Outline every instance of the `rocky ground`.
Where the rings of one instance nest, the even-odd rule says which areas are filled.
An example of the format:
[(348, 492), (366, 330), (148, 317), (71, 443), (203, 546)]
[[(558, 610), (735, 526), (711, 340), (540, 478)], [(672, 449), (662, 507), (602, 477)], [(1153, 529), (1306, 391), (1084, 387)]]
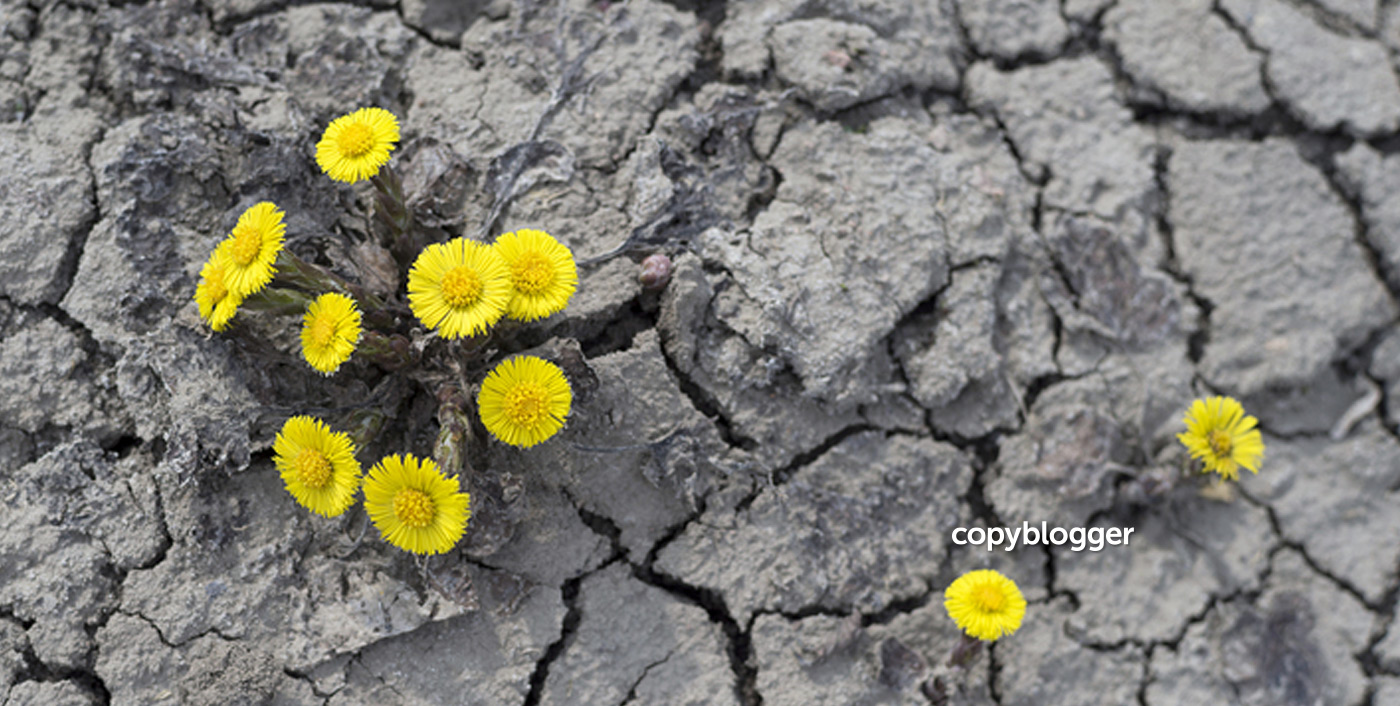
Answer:
[[(410, 0), (309, 4), (284, 0), (3, 0), (0, 20), (0, 666), (0, 704), (919, 704), (958, 636), (941, 605), (942, 589), (961, 571), (992, 566), (1018, 581), (1030, 602), (1023, 628), (982, 655), (951, 695), (955, 704), (1400, 704), (1400, 627), (1393, 626), (1400, 565), (1400, 199), (1400, 3), (1395, 0), (572, 0)], [(355, 545), (364, 515), (314, 519), (287, 496), (271, 464), (270, 440), (289, 414), (383, 414), (390, 422), (361, 460), (392, 452), (429, 453), (437, 430), (434, 391), (358, 362), (326, 380), (296, 359), (285, 324), (243, 313), (230, 333), (209, 334), (191, 301), (201, 262), (248, 204), (271, 199), (288, 212), (290, 249), (390, 293), (403, 289), (393, 270), (366, 261), (368, 187), (335, 185), (316, 170), (312, 147), (328, 120), (367, 104), (399, 114), (405, 139), (395, 156), (422, 226), (444, 236), (543, 227), (567, 242), (584, 264), (574, 304), (519, 340), (581, 352), (571, 424), (551, 442), (526, 452), (490, 444), (472, 453), (510, 486), (478, 491), (478, 514), (463, 548), (430, 564), (431, 575), (373, 536)], [(1226, 495), (1179, 482), (1181, 413), (1196, 395), (1233, 394), (1260, 418), (1268, 449), (1263, 471)], [(992, 554), (948, 541), (954, 526), (1136, 526), (1132, 545), (1094, 553), (1036, 547)], [(674, 278), (660, 294), (640, 289), (637, 262), (656, 251), (674, 258)]]

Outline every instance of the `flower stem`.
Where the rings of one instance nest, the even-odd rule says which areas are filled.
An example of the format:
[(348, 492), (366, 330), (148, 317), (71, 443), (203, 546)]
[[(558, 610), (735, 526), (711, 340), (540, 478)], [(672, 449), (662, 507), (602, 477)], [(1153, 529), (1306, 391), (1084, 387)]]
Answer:
[(357, 348), (357, 353), (365, 359), (391, 372), (405, 368), (413, 364), (416, 360), (412, 344), (405, 336), (398, 334), (386, 334), (373, 330), (366, 330), (363, 335)]
[(277, 315), (290, 316), (299, 316), (303, 314), (313, 299), (303, 292), (297, 290), (268, 287), (248, 296), (241, 305), (252, 311), (269, 312)]
[(326, 269), (301, 259), (285, 248), (279, 252), (276, 263), (276, 281), (311, 294), (317, 295), (329, 291), (340, 293), (355, 300), (361, 309), (365, 324), (376, 328), (391, 329), (396, 326), (396, 317), (388, 311), (384, 302), (376, 296)]
[(466, 458), (466, 451), (471, 431), (470, 421), (465, 412), (468, 402), (465, 394), (456, 385), (447, 385), (439, 389), (437, 396), (440, 403), (437, 415), (441, 430), (434, 445), (433, 456), (439, 467), (447, 475), (460, 475), (463, 471), (470, 473), (472, 469)]
[(960, 669), (969, 668), (975, 661), (982, 649), (982, 641), (963, 633), (951, 653), (947, 663), (949, 667)]
[(414, 241), (412, 212), (407, 203), (401, 180), (391, 165), (386, 164), (370, 179), (376, 189), (374, 217), (384, 226), (387, 234), (386, 245), (402, 268), (409, 267), (422, 247)]

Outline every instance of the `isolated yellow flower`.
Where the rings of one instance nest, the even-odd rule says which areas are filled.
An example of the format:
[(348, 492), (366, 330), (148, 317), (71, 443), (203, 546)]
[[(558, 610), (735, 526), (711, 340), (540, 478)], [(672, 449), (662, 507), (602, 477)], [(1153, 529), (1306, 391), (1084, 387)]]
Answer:
[(273, 277), (276, 271), (274, 263), (282, 246), (285, 229), (282, 212), (271, 202), (260, 202), (246, 210), (239, 218), (233, 230), (225, 240), (230, 244), (223, 262), (225, 283), (229, 290), (239, 297), (245, 297), (262, 289)]
[(447, 242), (427, 246), (417, 258), (409, 273), (408, 288), (411, 309), (424, 325), (437, 331), (444, 338), (452, 339), (484, 333), (503, 316), (512, 293), (508, 270), (500, 257), (491, 247), (460, 237)]
[(457, 477), (442, 476), (434, 461), (427, 459), (419, 460), (410, 454), (388, 456), (370, 470), (365, 482), (365, 507), (372, 521), (386, 541), (401, 549), (417, 554), (439, 554), (450, 550), (464, 534), (470, 515), (470, 495), (461, 491)]
[(483, 423), (492, 434), (505, 443), (521, 447), (533, 446), (553, 436), (563, 425), (571, 407), (572, 395), (570, 386), (562, 371), (554, 364), (534, 356), (519, 356), (501, 362), (484, 379), (478, 397), (478, 408)]
[(945, 591), (945, 607), (957, 626), (971, 636), (986, 641), (993, 641), (1003, 636), (1012, 634), (1020, 627), (1027, 605), (1023, 595), (1012, 580), (993, 570), (974, 570), (959, 577)]
[(316, 148), (316, 161), (323, 171), (335, 181), (354, 183), (375, 176), (388, 159), (400, 137), (398, 121), (392, 113), (377, 107), (366, 107), (336, 119), (326, 129)]
[(1257, 428), (1257, 418), (1246, 416), (1240, 402), (1230, 397), (1215, 396), (1193, 401), (1183, 420), (1187, 428), (1186, 432), (1178, 434), (1177, 438), (1190, 452), (1192, 457), (1203, 460), (1203, 472), (1216, 472), (1226, 479), (1238, 479), (1238, 468), (1242, 466), (1256, 474), (1265, 449), (1261, 434)]
[(353, 503), (360, 483), (361, 467), (355, 456), (355, 446), (345, 433), (331, 431), (324, 422), (309, 416), (294, 416), (285, 422), (274, 443), (274, 461), (288, 490), (299, 503), (314, 513), (328, 517), (340, 515)]
[(508, 267), (514, 292), (506, 312), (511, 318), (524, 321), (539, 320), (564, 309), (577, 287), (578, 280), (575, 262), (570, 250), (544, 231), (524, 229), (500, 235), (493, 246)]
[(301, 338), (303, 356), (312, 367), (325, 374), (334, 373), (353, 353), (359, 340), (361, 332), (361, 313), (356, 307), (355, 300), (338, 293), (324, 293), (309, 305), (303, 319)]
[(227, 251), (232, 248), (232, 241), (225, 240), (220, 243), (202, 267), (200, 274), (201, 278), (194, 297), (198, 305), (201, 318), (207, 322), (214, 331), (224, 331), (244, 297), (234, 295), (225, 284), (225, 271), (224, 262), (228, 257)]

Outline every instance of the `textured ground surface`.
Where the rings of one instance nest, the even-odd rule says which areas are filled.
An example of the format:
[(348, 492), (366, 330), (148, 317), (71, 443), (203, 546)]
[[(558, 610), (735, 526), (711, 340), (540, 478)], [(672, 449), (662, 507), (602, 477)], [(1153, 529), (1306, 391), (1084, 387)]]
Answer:
[[(0, 0), (0, 556), (0, 704), (915, 704), (957, 640), (940, 592), (960, 571), (991, 566), (1015, 578), (1031, 601), (1024, 626), (960, 677), (953, 704), (1399, 705), (1400, 419), (1400, 2), (1386, 0), (625, 0), (303, 3), (284, 0)], [(536, 450), (477, 449), (477, 462), (510, 479), (508, 507), (481, 511), (463, 548), (433, 563), (434, 580), (376, 538), (353, 545), (362, 519), (313, 520), (280, 488), (268, 446), (287, 415), (380, 411), (392, 420), (362, 460), (397, 451), (428, 453), (437, 430), (433, 393), (358, 362), (324, 380), (287, 352), (293, 340), (271, 319), (241, 314), (233, 333), (210, 336), (190, 300), (201, 261), (247, 205), (269, 198), (288, 211), (290, 248), (390, 293), (402, 286), (361, 252), (369, 191), (334, 185), (314, 168), (313, 145), (329, 118), (374, 103), (403, 117), (405, 142), (395, 157), (424, 226), (470, 235), (539, 226), (559, 235), (586, 263), (571, 309), (529, 332), (526, 345), (572, 337), (582, 344), (573, 422)], [(1266, 469), (1226, 501), (1161, 482), (1180, 467), (1179, 415), (1195, 395), (1237, 395), (1266, 429)], [(1084, 553), (1037, 547), (993, 554), (948, 542), (952, 527), (1025, 522), (1137, 527), (1131, 547)], [(661, 293), (641, 291), (637, 262), (654, 251), (674, 257), (675, 277)]]

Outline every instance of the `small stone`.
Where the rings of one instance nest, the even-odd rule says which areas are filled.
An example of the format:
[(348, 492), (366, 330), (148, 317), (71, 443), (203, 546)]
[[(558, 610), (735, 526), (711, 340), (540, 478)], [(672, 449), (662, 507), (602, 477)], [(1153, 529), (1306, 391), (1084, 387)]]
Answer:
[(674, 268), (671, 259), (663, 253), (655, 253), (642, 260), (638, 279), (644, 290), (657, 291), (664, 289), (669, 282)]

